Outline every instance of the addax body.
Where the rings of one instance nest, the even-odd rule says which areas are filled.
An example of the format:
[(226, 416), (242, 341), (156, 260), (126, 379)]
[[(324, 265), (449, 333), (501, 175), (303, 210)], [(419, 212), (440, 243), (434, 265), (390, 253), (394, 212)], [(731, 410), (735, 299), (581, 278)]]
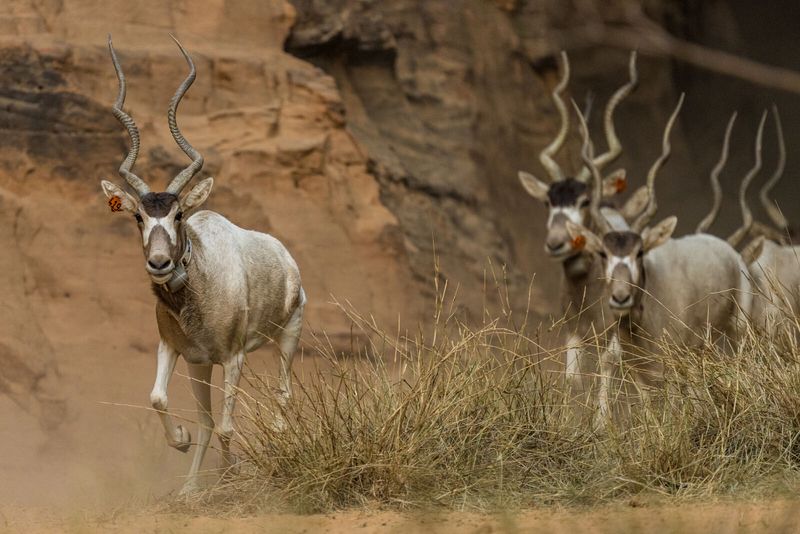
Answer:
[[(683, 102), (682, 97), (664, 129), (661, 155), (650, 168), (647, 178), (648, 208), (632, 223), (630, 231), (616, 231), (605, 218), (595, 202), (592, 206), (592, 216), (602, 233), (598, 235), (590, 230), (573, 223), (567, 225), (573, 241), (582, 245), (583, 249), (596, 255), (602, 263), (606, 302), (618, 320), (618, 327), (601, 359), (601, 382), (598, 398), (597, 426), (603, 426), (610, 412), (608, 398), (611, 375), (625, 353), (630, 357), (636, 382), (643, 385), (652, 381), (654, 370), (648, 357), (656, 352), (664, 336), (669, 336), (672, 342), (687, 346), (696, 346), (706, 342), (708, 332), (713, 337), (726, 336), (731, 339), (737, 339), (749, 313), (752, 296), (744, 262), (734, 248), (725, 241), (707, 234), (697, 234), (671, 240), (677, 221), (677, 217), (669, 217), (653, 227), (646, 227), (657, 208), (654, 185), (655, 177), (671, 153), (669, 136)], [(584, 145), (582, 153), (595, 178), (595, 188), (599, 187), (599, 171), (591, 164), (592, 146), (585, 124), (581, 122)]]
[(781, 122), (777, 107), (773, 106), (772, 111), (775, 123), (779, 152), (779, 161), (774, 173), (762, 188), (759, 195), (763, 206), (775, 228), (759, 224), (756, 232), (762, 234), (751, 242), (742, 252), (749, 269), (755, 293), (752, 312), (752, 321), (755, 327), (789, 348), (796, 345), (798, 330), (797, 316), (800, 312), (800, 246), (792, 245), (789, 237), (788, 222), (776, 204), (769, 197), (770, 192), (782, 177), (786, 162), (786, 149)]
[[(563, 72), (561, 80), (551, 95), (561, 118), (561, 128), (552, 143), (541, 151), (539, 159), (552, 180), (549, 185), (528, 172), (519, 172), (519, 179), (528, 193), (548, 208), (547, 231), (544, 250), (549, 257), (561, 264), (563, 276), (560, 297), (561, 319), (565, 319), (568, 332), (565, 368), (567, 378), (573, 381), (580, 377), (581, 355), (587, 341), (610, 325), (606, 320), (611, 317), (602, 299), (603, 290), (598, 263), (591, 254), (574, 250), (566, 226), (567, 222), (591, 225), (589, 206), (595, 192), (587, 183), (590, 177), (589, 169), (584, 166), (575, 177), (567, 177), (552, 157), (563, 147), (569, 128), (569, 114), (561, 96), (569, 81), (569, 63), (566, 54), (562, 53)], [(609, 149), (592, 161), (597, 168), (603, 168), (621, 155), (622, 147), (614, 129), (613, 115), (617, 106), (634, 88), (638, 80), (636, 68), (636, 54), (632, 52), (629, 64), (629, 81), (617, 90), (608, 103), (603, 116), (605, 133)], [(646, 201), (646, 189), (641, 189), (619, 210), (608, 207), (602, 209), (619, 230), (628, 228), (626, 218), (636, 216)], [(605, 198), (611, 198), (625, 188), (625, 173), (621, 169), (604, 178), (597, 194)]]
[(102, 186), (113, 211), (127, 211), (133, 215), (141, 233), (145, 264), (157, 299), (156, 316), (161, 340), (158, 347), (156, 380), (149, 399), (161, 418), (169, 445), (185, 452), (192, 444), (189, 432), (181, 425), (175, 424), (168, 410), (167, 387), (179, 355), (186, 360), (198, 411), (199, 425), (195, 455), (182, 493), (191, 493), (199, 488), (198, 473), (214, 430), (214, 422), (211, 415), (211, 377), (213, 364), (222, 365), (224, 373), (224, 395), (220, 425), (216, 428), (225, 464), (231, 466), (230, 441), (234, 431), (233, 414), (245, 354), (270, 341), (277, 341), (281, 354), (280, 402), (285, 403), (291, 393), (291, 364), (301, 330), (305, 298), (297, 265), (283, 245), (270, 235), (240, 228), (216, 212), (197, 210), (210, 195), (213, 178), (202, 180), (182, 197), (181, 191), (202, 167), (203, 157), (183, 138), (176, 121), (178, 103), (195, 79), (195, 66), (186, 51), (178, 44), (190, 68), (190, 74), (178, 89), (170, 104), (168, 120), (172, 137), (193, 162), (172, 180), (165, 192), (151, 192), (147, 184), (131, 172), (139, 147), (139, 133), (133, 120), (122, 109), (126, 90), (125, 79), (109, 37), (109, 47), (121, 90), (112, 111), (129, 132), (132, 148), (118, 171), (134, 191), (132, 195), (110, 182), (103, 181)]

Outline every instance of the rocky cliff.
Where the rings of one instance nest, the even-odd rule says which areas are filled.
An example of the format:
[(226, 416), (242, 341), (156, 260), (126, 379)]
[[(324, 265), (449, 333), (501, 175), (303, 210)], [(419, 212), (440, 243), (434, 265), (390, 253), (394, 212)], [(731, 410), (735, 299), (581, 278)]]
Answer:
[[(311, 65), (280, 50), (296, 17), (293, 8), (284, 2), (212, 2), (195, 12), (181, 2), (112, 3), (13, 1), (0, 5), (0, 131), (0, 190), (3, 194), (3, 291), (10, 318), (2, 323), (2, 358), (14, 372), (4, 373), (5, 381), (29, 385), (28, 374), (50, 374), (74, 350), (98, 361), (153, 353), (156, 337), (153, 307), (135, 223), (129, 216), (110, 213), (98, 185), (102, 177), (120, 181), (115, 172), (126, 151), (127, 136), (108, 110), (117, 88), (105, 41), (111, 31), (129, 80), (126, 106), (141, 128), (143, 149), (135, 171), (155, 187), (162, 187), (186, 162), (168, 133), (165, 108), (187, 67), (167, 34), (174, 31), (191, 50), (199, 69), (198, 79), (181, 106), (179, 120), (187, 136), (206, 156), (205, 174), (218, 178), (208, 208), (220, 211), (241, 226), (269, 232), (283, 241), (298, 261), (309, 298), (308, 326), (327, 331), (334, 343), (349, 347), (349, 326), (328, 303), (332, 294), (387, 320), (416, 313), (420, 305), (399, 220), (384, 203), (364, 149), (347, 128), (344, 105), (333, 78)], [(23, 238), (15, 222), (20, 216), (29, 222)]]

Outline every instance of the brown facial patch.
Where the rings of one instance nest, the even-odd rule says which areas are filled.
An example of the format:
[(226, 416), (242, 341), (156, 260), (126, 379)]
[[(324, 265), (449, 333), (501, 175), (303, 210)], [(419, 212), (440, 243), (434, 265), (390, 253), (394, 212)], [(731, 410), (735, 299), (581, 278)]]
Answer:
[(641, 237), (637, 233), (627, 231), (621, 232), (610, 232), (604, 235), (603, 239), (603, 243), (606, 249), (614, 255), (619, 257), (623, 257), (631, 254), (637, 247), (641, 247), (642, 243)]
[(552, 183), (548, 191), (548, 199), (551, 205), (555, 207), (563, 207), (576, 206), (579, 198), (589, 190), (587, 185), (573, 178), (566, 178), (564, 180)]
[(123, 210), (121, 198), (117, 196), (113, 196), (108, 199), (108, 204), (112, 212), (118, 212)]
[(171, 193), (163, 192), (156, 193), (152, 192), (141, 197), (140, 202), (141, 205), (149, 216), (154, 217), (162, 217), (168, 214), (173, 204), (178, 201), (177, 195)]

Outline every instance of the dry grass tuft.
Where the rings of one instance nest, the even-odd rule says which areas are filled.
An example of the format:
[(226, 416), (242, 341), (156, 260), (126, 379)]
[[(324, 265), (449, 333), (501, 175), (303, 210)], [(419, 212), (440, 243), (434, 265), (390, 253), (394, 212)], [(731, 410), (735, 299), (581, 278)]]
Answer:
[[(683, 350), (664, 343), (656, 357), (665, 369), (665, 384), (644, 403), (628, 398), (620, 386), (621, 409), (603, 432), (592, 430), (591, 414), (561, 379), (561, 351), (547, 352), (525, 326), (514, 326), (508, 313), (472, 328), (446, 312), (443, 298), (438, 301), (430, 334), (391, 335), (347, 304), (338, 306), (370, 341), (357, 359), (340, 357), (323, 338), (315, 340), (321, 372), (297, 385), (293, 400), (286, 409), (277, 404), (265, 378), (251, 375), (250, 386), (240, 394), (238, 445), (242, 461), (237, 474), (230, 474), (209, 494), (214, 498), (254, 510), (282, 508), (300, 512), (322, 512), (368, 504), (401, 508), (434, 506), (480, 510), (547, 504), (593, 504), (644, 494), (692, 497), (778, 493), (797, 486), (800, 455), (800, 366), (796, 351), (781, 349), (752, 330), (733, 355), (711, 345), (701, 350)], [(278, 413), (285, 424), (275, 424)]]

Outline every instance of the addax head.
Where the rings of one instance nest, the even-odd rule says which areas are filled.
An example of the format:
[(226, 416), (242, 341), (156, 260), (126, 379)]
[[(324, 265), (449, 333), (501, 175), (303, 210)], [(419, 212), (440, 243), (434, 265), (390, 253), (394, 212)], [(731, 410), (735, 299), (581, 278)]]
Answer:
[[(577, 254), (571, 246), (566, 224), (568, 222), (581, 225), (588, 225), (590, 218), (590, 206), (593, 192), (587, 183), (572, 177), (567, 177), (548, 184), (538, 179), (534, 175), (520, 170), (519, 178), (527, 192), (546, 206), (548, 210), (547, 231), (545, 242), (545, 251), (550, 257), (562, 260)], [(625, 189), (625, 171), (620, 169), (603, 180), (603, 198), (617, 194)]]
[(567, 227), (574, 247), (597, 255), (601, 259), (605, 276), (609, 307), (619, 316), (625, 315), (641, 302), (642, 291), (646, 278), (644, 260), (647, 253), (667, 242), (673, 233), (678, 220), (674, 215), (651, 227), (645, 228), (641, 234), (631, 231), (611, 231), (601, 237), (582, 226), (569, 222)]
[[(600, 229), (602, 238), (582, 225), (570, 222), (566, 224), (573, 249), (584, 251), (597, 255), (601, 259), (605, 275), (609, 307), (619, 316), (626, 315), (640, 303), (646, 277), (644, 260), (647, 253), (667, 242), (671, 238), (678, 220), (672, 216), (651, 227), (646, 227), (656, 212), (655, 177), (671, 154), (670, 134), (682, 106), (684, 98), (682, 94), (677, 105), (666, 125), (662, 139), (662, 151), (647, 173), (647, 206), (631, 225), (629, 231), (615, 231), (605, 218), (597, 202), (592, 202), (590, 209), (593, 222)], [(582, 157), (593, 176), (594, 189), (599, 189), (599, 172), (592, 160), (593, 146), (583, 117), (579, 114), (583, 142)]]
[[(562, 170), (552, 157), (563, 147), (569, 128), (569, 113), (561, 96), (568, 84), (570, 72), (568, 58), (562, 51), (563, 76), (552, 94), (553, 103), (558, 110), (561, 118), (561, 127), (555, 139), (539, 155), (540, 162), (551, 178), (550, 185), (527, 172), (521, 171), (517, 174), (525, 190), (548, 208), (547, 233), (545, 244), (545, 251), (551, 258), (563, 260), (572, 256), (576, 253), (571, 246), (566, 226), (567, 221), (581, 225), (589, 224), (589, 209), (595, 190), (587, 184), (591, 176), (589, 169), (585, 167), (574, 177), (565, 177)], [(621, 152), (621, 145), (615, 131), (613, 120), (613, 113), (618, 104), (630, 93), (637, 83), (636, 56), (634, 51), (629, 62), (630, 80), (625, 85), (618, 89), (609, 101), (604, 114), (604, 126), (609, 150), (593, 160), (597, 168), (601, 169), (618, 157)], [(602, 197), (609, 197), (624, 191), (626, 187), (625, 170), (618, 170), (602, 180)]]
[(111, 111), (126, 128), (131, 140), (131, 149), (118, 171), (133, 191), (133, 195), (110, 181), (102, 180), (101, 185), (112, 211), (125, 211), (135, 218), (141, 234), (146, 270), (156, 284), (165, 284), (170, 280), (186, 249), (185, 234), (182, 230), (182, 224), (190, 212), (203, 204), (210, 194), (213, 184), (213, 177), (202, 180), (186, 194), (181, 197), (181, 191), (202, 167), (204, 158), (186, 140), (179, 130), (176, 119), (177, 108), (183, 96), (195, 79), (196, 71), (191, 58), (181, 45), (175, 40), (189, 65), (190, 72), (171, 100), (168, 115), (170, 131), (180, 148), (192, 159), (192, 163), (175, 177), (164, 192), (152, 192), (147, 184), (131, 171), (139, 152), (139, 132), (133, 119), (122, 109), (126, 93), (126, 84), (123, 72), (109, 36), (109, 48), (119, 83), (119, 95)]

